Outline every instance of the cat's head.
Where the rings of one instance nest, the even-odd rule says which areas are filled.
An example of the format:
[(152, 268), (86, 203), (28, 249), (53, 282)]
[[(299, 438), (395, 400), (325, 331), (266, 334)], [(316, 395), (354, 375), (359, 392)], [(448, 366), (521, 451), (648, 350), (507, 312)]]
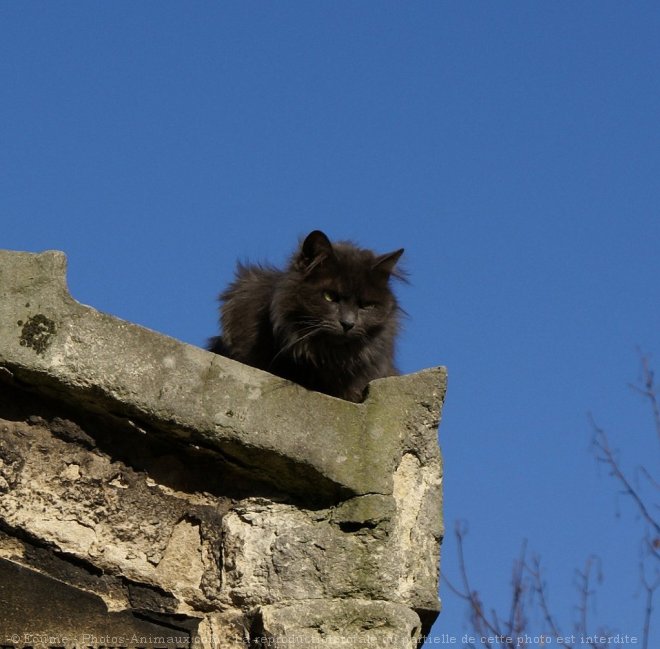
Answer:
[(380, 255), (347, 242), (332, 243), (323, 232), (316, 230), (308, 235), (292, 259), (289, 271), (295, 279), (289, 286), (289, 290), (296, 293), (287, 296), (287, 309), (301, 335), (320, 336), (325, 340), (337, 343), (368, 342), (369, 338), (386, 328), (394, 335), (396, 328), (398, 309), (395, 297), (389, 285), (390, 276), (403, 277), (396, 267), (404, 249)]

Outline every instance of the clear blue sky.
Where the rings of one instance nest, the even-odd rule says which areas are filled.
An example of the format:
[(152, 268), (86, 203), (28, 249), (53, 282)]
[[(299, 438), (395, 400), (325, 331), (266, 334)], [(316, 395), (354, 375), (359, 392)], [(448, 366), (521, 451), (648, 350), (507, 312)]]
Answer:
[[(639, 376), (637, 345), (652, 354), (660, 371), (660, 5), (655, 2), (219, 2), (152, 2), (4, 2), (0, 4), (0, 247), (25, 250), (61, 249), (68, 254), (70, 290), (79, 301), (199, 346), (216, 331), (216, 295), (231, 278), (236, 258), (284, 262), (299, 236), (318, 228), (383, 252), (403, 246), (412, 284), (397, 291), (409, 316), (400, 343), (399, 364), (406, 373), (441, 363), (449, 367), (450, 383), (440, 438), (446, 461), (444, 570), (456, 579), (456, 549), (451, 531), (456, 518), (469, 520), (467, 550), (473, 580), (491, 606), (504, 606), (512, 562), (524, 537), (544, 561), (552, 605), (568, 633), (574, 617), (573, 572), (592, 552), (601, 556), (605, 580), (598, 594), (593, 620), (633, 635), (641, 633), (642, 599), (637, 587), (639, 525), (630, 505), (590, 456), (588, 411), (612, 434), (627, 469), (644, 459), (657, 472), (658, 449), (649, 411), (627, 385)], [(433, 630), (459, 636), (466, 630), (464, 605), (444, 591), (444, 610)], [(656, 615), (655, 646), (660, 646), (660, 615)]]

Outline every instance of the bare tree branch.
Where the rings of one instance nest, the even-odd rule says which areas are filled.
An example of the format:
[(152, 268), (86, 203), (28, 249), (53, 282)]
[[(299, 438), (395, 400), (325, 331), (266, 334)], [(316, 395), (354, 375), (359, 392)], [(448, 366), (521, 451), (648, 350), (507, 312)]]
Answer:
[[(592, 572), (596, 569), (596, 578), (599, 583), (602, 582), (602, 571), (599, 557), (592, 555), (586, 559), (584, 570), (576, 570), (576, 587), (580, 596), (580, 601), (576, 608), (579, 614), (579, 619), (576, 625), (576, 632), (584, 636), (588, 636), (590, 631), (590, 626), (588, 622), (589, 608), (589, 601), (595, 597), (595, 591), (591, 588), (592, 578)], [(602, 636), (608, 636), (613, 634), (604, 629), (598, 629), (597, 635)], [(597, 643), (593, 643), (596, 647), (601, 646)]]
[(646, 589), (646, 596), (645, 611), (643, 629), (643, 636), (642, 649), (648, 649), (651, 616), (653, 608), (653, 596), (655, 590), (645, 585)]
[[(457, 521), (454, 530), (457, 542), (459, 558), (459, 568), (462, 584), (462, 590), (452, 585), (443, 574), (443, 579), (448, 586), (455, 594), (468, 603), (470, 612), (470, 618), (473, 626), (480, 635), (491, 636), (499, 635), (499, 630), (489, 622), (484, 613), (482, 604), (478, 592), (471, 588), (466, 566), (464, 554), (464, 538), (468, 528), (464, 522)], [(484, 646), (490, 647), (491, 643), (486, 643)]]
[(527, 541), (524, 540), (521, 547), (520, 555), (518, 561), (514, 564), (512, 576), (512, 599), (508, 625), (508, 629), (512, 635), (517, 635), (525, 629), (526, 621), (524, 614), (523, 596), (524, 592), (523, 581), (523, 572), (525, 568), (525, 560)]
[(651, 404), (658, 441), (660, 441), (660, 407), (654, 383), (654, 371), (651, 369), (649, 357), (638, 349), (642, 366), (642, 387), (630, 383), (630, 387), (649, 400)]
[(455, 526), (455, 533), (458, 550), (458, 564), (461, 581), (461, 587), (454, 586), (443, 574), (443, 580), (455, 595), (467, 602), (469, 609), (470, 622), (475, 632), (481, 638), (480, 647), (489, 647), (505, 645), (513, 645), (520, 647), (525, 645), (524, 638), (521, 638), (525, 631), (527, 623), (525, 612), (525, 594), (527, 590), (524, 577), (526, 569), (526, 540), (522, 545), (519, 558), (513, 565), (511, 586), (512, 592), (508, 618), (506, 623), (501, 622), (500, 617), (495, 609), (490, 610), (490, 620), (486, 615), (484, 606), (477, 590), (473, 589), (468, 576), (464, 552), (464, 541), (467, 530), (466, 525), (458, 521)]
[(614, 452), (610, 446), (608, 437), (605, 431), (595, 423), (594, 419), (590, 416), (591, 423), (594, 430), (594, 436), (592, 442), (596, 450), (596, 459), (604, 463), (609, 467), (611, 475), (615, 477), (622, 485), (625, 493), (632, 498), (642, 516), (655, 531), (656, 535), (660, 536), (660, 523), (652, 516), (638, 491), (632, 485), (623, 472), (616, 457)]
[[(572, 649), (573, 645), (568, 644), (563, 640), (564, 636), (550, 610), (547, 596), (545, 583), (542, 578), (540, 557), (536, 556), (532, 559), (532, 565), (527, 567), (533, 581), (533, 586), (536, 594), (538, 595), (540, 608), (544, 618), (549, 628), (551, 633), (557, 640), (558, 644), (566, 649)], [(558, 641), (561, 637), (562, 641)]]

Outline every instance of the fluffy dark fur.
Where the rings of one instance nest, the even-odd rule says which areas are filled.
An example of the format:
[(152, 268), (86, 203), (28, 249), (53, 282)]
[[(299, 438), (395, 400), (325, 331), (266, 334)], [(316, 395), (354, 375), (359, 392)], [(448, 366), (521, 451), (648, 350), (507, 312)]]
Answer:
[(307, 388), (352, 401), (362, 401), (367, 384), (374, 379), (397, 374), (394, 364), (394, 347), (400, 311), (389, 285), (391, 275), (402, 277), (394, 268), (404, 249), (380, 256), (347, 242), (331, 243), (324, 233), (315, 230), (307, 236), (285, 270), (253, 265), (238, 265), (235, 281), (220, 295), (222, 335), (210, 341), (210, 350), (293, 381)]

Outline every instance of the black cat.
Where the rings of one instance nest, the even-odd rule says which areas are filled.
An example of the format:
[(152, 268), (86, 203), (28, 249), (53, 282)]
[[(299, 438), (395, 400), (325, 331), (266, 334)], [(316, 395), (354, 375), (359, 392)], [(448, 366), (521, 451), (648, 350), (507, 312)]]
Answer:
[(363, 401), (366, 386), (371, 380), (397, 374), (394, 364), (394, 346), (399, 324), (400, 309), (389, 285), (390, 276), (403, 277), (395, 267), (404, 249), (380, 256), (347, 242), (331, 243), (323, 232), (316, 230), (307, 236), (285, 270), (270, 267), (238, 265), (235, 281), (220, 295), (222, 335), (210, 340), (209, 350), (293, 381), (309, 389), (356, 402)]

